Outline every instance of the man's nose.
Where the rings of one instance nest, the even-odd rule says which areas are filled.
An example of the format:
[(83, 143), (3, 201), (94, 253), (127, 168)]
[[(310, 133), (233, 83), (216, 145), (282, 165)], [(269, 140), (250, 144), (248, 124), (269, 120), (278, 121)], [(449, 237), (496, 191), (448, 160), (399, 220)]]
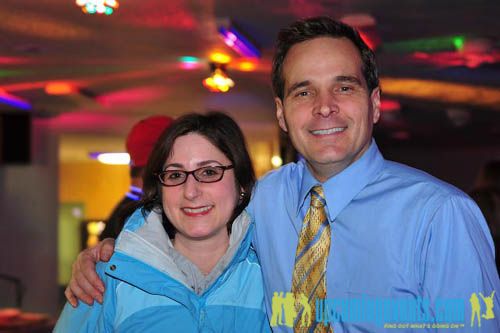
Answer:
[(318, 97), (317, 105), (315, 109), (318, 114), (324, 117), (328, 117), (329, 116), (333, 113), (338, 113), (339, 111), (339, 106), (335, 98), (332, 93), (328, 92), (322, 92)]

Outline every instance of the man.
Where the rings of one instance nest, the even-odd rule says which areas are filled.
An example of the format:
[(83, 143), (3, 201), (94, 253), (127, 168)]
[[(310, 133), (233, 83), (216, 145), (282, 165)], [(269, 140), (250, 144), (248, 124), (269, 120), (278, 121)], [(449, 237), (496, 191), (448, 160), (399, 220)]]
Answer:
[(160, 136), (172, 123), (173, 119), (167, 116), (151, 116), (140, 121), (134, 125), (127, 136), (126, 143), (126, 147), (127, 151), (130, 156), (130, 172), (131, 184), (129, 190), (115, 208), (106, 222), (105, 228), (101, 234), (99, 239), (112, 238), (116, 238), (122, 229), (127, 218), (132, 212), (129, 208), (130, 204), (140, 199), (142, 195), (142, 173), (154, 145)]
[[(333, 328), (335, 332), (378, 332), (392, 326), (421, 332), (425, 329), (434, 330), (433, 325), (457, 324), (460, 330), (471, 329), (467, 318), (470, 314), (469, 299), (474, 292), (490, 293), (500, 287), (500, 283), (494, 265), (492, 241), (483, 218), (476, 205), (461, 191), (420, 171), (383, 159), (372, 137), (373, 126), (380, 118), (380, 91), (377, 70), (372, 52), (351, 27), (324, 17), (295, 22), (280, 32), (273, 64), (272, 78), (279, 126), (288, 133), (295, 148), (304, 157), (304, 161), (289, 164), (265, 176), (256, 186), (248, 210), (256, 225), (253, 242), (263, 269), (268, 314), (271, 319), (273, 295), (284, 293), (295, 298), (297, 312), (283, 305), (286, 322), (272, 328), (276, 331), (291, 331), (287, 313), (294, 317), (294, 331), (303, 331), (301, 314), (307, 308), (297, 305), (304, 295), (308, 297), (312, 315), (311, 332), (325, 332)], [(91, 291), (90, 284), (99, 285), (93, 273), (93, 262), (100, 257), (100, 248), (83, 254), (77, 265), (87, 268), (72, 280), (71, 288), (82, 295), (80, 288)], [(498, 332), (500, 328), (498, 317), (490, 320), (483, 320), (481, 330), (485, 332)], [(499, 307), (499, 298), (495, 296), (495, 308)], [(111, 250), (105, 246), (103, 252)]]

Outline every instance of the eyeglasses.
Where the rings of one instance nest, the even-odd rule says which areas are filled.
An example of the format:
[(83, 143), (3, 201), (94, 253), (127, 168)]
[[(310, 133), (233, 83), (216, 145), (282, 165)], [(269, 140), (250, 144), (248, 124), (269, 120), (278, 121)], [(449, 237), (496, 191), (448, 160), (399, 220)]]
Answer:
[(199, 168), (195, 170), (190, 171), (178, 170), (167, 170), (156, 174), (158, 177), (161, 184), (168, 187), (177, 186), (185, 183), (189, 175), (192, 174), (195, 180), (202, 183), (212, 183), (220, 181), (223, 177), (225, 171), (234, 168), (233, 164), (226, 166), (208, 166)]

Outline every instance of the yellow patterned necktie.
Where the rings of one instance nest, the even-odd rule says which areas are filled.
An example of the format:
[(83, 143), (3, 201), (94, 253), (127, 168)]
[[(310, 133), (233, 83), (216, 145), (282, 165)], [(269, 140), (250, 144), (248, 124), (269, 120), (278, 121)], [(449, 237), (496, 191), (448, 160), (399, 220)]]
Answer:
[[(312, 188), (310, 192), (311, 196), (311, 201), (310, 206), (304, 219), (296, 252), (292, 284), (292, 291), (296, 301), (297, 316), (294, 325), (294, 332), (331, 332), (330, 327), (316, 322), (316, 298), (326, 299), (326, 266), (329, 253), (331, 237), (330, 227), (325, 210), (325, 201), (322, 187), (318, 185)], [(304, 301), (299, 303), (299, 298), (305, 300), (306, 296), (308, 304), (304, 305)]]

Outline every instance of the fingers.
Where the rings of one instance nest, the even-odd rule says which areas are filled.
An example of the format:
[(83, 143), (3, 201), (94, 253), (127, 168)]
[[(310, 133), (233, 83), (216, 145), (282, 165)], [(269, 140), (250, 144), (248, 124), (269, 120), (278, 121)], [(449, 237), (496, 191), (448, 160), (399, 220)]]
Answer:
[(99, 260), (108, 262), (114, 250), (114, 239), (108, 238), (96, 245), (81, 252), (72, 267), (72, 276), (69, 284), (65, 291), (65, 295), (69, 303), (75, 308), (78, 304), (78, 299), (89, 305), (92, 305), (94, 299), (102, 304), (105, 287), (102, 281), (96, 272), (96, 264)]
[(77, 271), (74, 275), (79, 285), (83, 290), (86, 294), (91, 295), (95, 299), (101, 303), (102, 301), (102, 296), (104, 292), (104, 285), (96, 272), (95, 262), (92, 257), (82, 255), (81, 259), (78, 260), (79, 265)]
[(86, 293), (81, 287), (82, 282), (79, 282), (78, 277), (79, 276), (78, 269), (79, 271), (78, 264), (78, 259), (72, 266), (72, 276), (68, 285), (65, 291), (65, 295), (69, 303), (74, 307), (78, 306), (78, 299), (89, 305), (93, 305), (93, 300), (91, 296)]
[(64, 292), (65, 297), (72, 307), (76, 308), (78, 306), (78, 302), (77, 298), (76, 298), (71, 290), (70, 286), (68, 285)]
[(100, 253), (100, 260), (106, 262), (110, 259), (114, 251), (115, 241), (114, 239), (110, 238), (105, 238), (99, 245), (101, 246)]

